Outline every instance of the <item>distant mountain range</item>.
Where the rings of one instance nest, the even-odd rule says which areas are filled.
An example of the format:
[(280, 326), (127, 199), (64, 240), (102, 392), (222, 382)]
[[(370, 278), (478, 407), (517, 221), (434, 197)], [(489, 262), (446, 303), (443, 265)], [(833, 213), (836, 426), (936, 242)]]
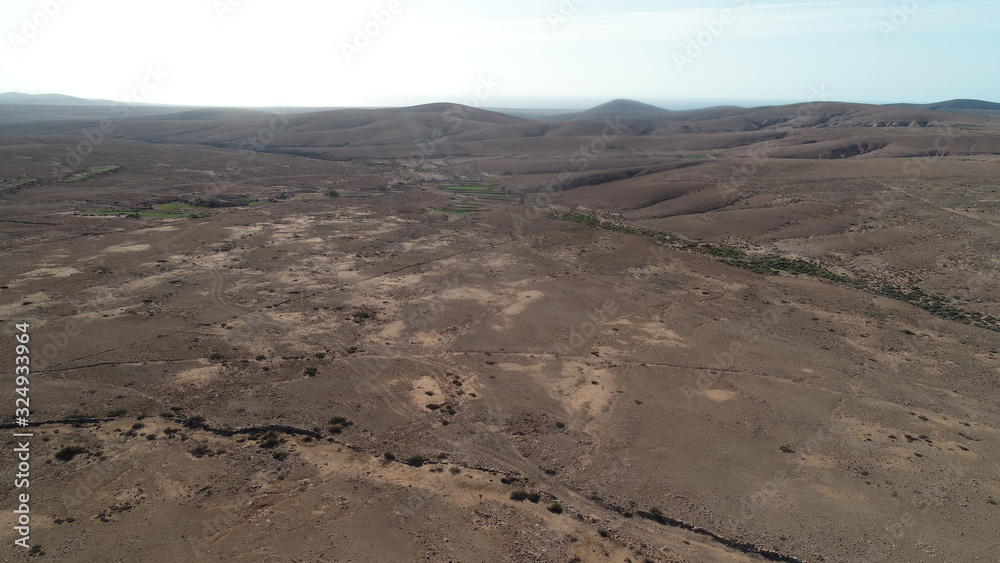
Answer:
[(970, 115), (974, 115), (990, 117), (1000, 117), (1000, 103), (991, 102), (971, 99), (957, 99), (947, 101), (928, 104), (907, 104), (901, 103), (888, 105), (898, 107), (920, 109)]
[(106, 100), (86, 99), (59, 94), (37, 94), (37, 95), (14, 92), (9, 92), (5, 93), (0, 93), (0, 104), (41, 105), (68, 105), (77, 106), (81, 105), (100, 106), (111, 104), (112, 102)]
[[(561, 112), (557, 115), (546, 111), (548, 121), (563, 122), (586, 120), (599, 120), (614, 116), (624, 119), (662, 118), (675, 113), (683, 113), (636, 101), (625, 99), (618, 99), (581, 112)], [(885, 106), (991, 117), (1000, 117), (1000, 103), (970, 99), (957, 99), (926, 104), (899, 103), (885, 104)], [(114, 101), (99, 99), (87, 99), (59, 94), (27, 94), (16, 92), (0, 93), (0, 105), (63, 106), (80, 106), (107, 107), (113, 105)], [(194, 109), (190, 106), (173, 106), (158, 104), (135, 104), (146, 107)], [(292, 110), (284, 110), (290, 113), (301, 113), (335, 108), (296, 108)], [(524, 110), (524, 115), (518, 110), (511, 110), (508, 114), (523, 117), (542, 117), (531, 115), (531, 110)], [(253, 108), (268, 110), (269, 108)]]
[[(620, 137), (629, 137), (640, 146), (690, 150), (723, 151), (770, 141), (781, 142), (771, 148), (772, 156), (790, 158), (847, 158), (877, 151), (884, 156), (907, 156), (935, 150), (932, 135), (918, 133), (923, 128), (954, 124), (991, 126), (994, 115), (960, 115), (964, 112), (995, 112), (1000, 115), (1000, 104), (963, 100), (926, 105), (880, 105), (833, 102), (755, 107), (721, 106), (692, 110), (675, 111), (631, 100), (615, 100), (587, 110), (531, 119), (496, 111), (449, 103), (436, 103), (398, 108), (368, 108), (313, 110), (306, 108), (204, 108), (138, 105), (124, 115), (109, 102), (51, 95), (0, 94), (0, 136), (64, 135), (77, 139), (86, 128), (105, 127), (105, 137), (123, 140), (176, 144), (197, 144), (236, 149), (254, 145), (265, 134), (269, 139), (265, 151), (332, 160), (368, 158), (375, 154), (385, 158), (440, 158), (535, 152), (539, 154), (565, 154), (566, 147), (610, 146)], [(861, 143), (846, 143), (829, 129), (856, 130), (866, 131)], [(1000, 154), (1000, 149), (980, 139), (967, 145), (987, 154)]]

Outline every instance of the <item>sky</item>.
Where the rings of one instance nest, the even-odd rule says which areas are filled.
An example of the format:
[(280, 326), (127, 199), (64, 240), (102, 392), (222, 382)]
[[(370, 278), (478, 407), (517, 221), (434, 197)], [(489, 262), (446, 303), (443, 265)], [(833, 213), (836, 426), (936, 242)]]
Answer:
[(80, 97), (166, 104), (277, 107), (398, 106), (443, 101), (486, 107), (583, 108), (617, 98), (629, 98), (674, 109), (731, 103), (745, 105), (824, 100), (875, 103), (926, 103), (964, 97), (1000, 101), (1000, 3), (995, 0), (712, 0), (703, 2), (660, 0), (506, 0), (497, 3), (444, 0), (4, 0), (0, 8), (0, 92), (59, 93)]

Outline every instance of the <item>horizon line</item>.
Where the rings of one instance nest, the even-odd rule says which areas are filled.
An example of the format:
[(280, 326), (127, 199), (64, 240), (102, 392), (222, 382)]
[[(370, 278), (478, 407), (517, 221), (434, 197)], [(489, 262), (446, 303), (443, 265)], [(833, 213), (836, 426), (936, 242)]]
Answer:
[[(58, 96), (95, 104), (115, 104), (126, 103), (132, 106), (201, 109), (268, 109), (272, 108), (329, 110), (350, 109), (399, 109), (438, 104), (451, 104), (487, 110), (524, 110), (569, 112), (586, 110), (618, 101), (642, 103), (666, 110), (672, 110), (660, 104), (665, 101), (678, 102), (685, 107), (676, 111), (683, 111), (731, 106), (749, 109), (807, 103), (841, 103), (880, 106), (918, 106), (939, 104), (957, 101), (971, 101), (1000, 105), (1000, 102), (977, 98), (956, 98), (926, 102), (898, 101), (870, 101), (794, 99), (749, 99), (737, 100), (729, 98), (675, 98), (619, 97), (608, 98), (588, 97), (571, 98), (550, 96), (510, 96), (514, 98), (525, 98), (540, 101), (550, 99), (555, 103), (551, 105), (527, 105), (508, 103), (475, 106), (445, 98), (415, 103), (409, 102), (398, 104), (320, 105), (272, 104), (214, 104), (122, 101), (103, 98), (88, 98), (52, 92), (34, 94), (16, 91), (0, 92), (0, 96), (14, 95), (36, 97)], [(563, 103), (573, 99), (590, 101), (574, 106)], [(37, 105), (66, 105), (56, 103)], [(691, 105), (704, 103), (708, 105)]]

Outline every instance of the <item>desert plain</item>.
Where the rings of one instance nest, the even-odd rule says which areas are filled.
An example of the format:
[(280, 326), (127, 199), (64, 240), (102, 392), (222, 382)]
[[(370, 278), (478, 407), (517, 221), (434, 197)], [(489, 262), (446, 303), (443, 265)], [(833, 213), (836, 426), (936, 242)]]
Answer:
[(619, 99), (587, 111), (529, 118), (449, 103), (393, 109), (275, 112), (235, 109), (146, 108), (123, 117), (106, 108), (0, 105), (0, 313), (7, 336), (0, 358), (13, 374), (16, 323), (28, 323), (31, 340), (31, 550), (14, 547), (16, 457), (13, 377), (6, 377), (2, 497), (3, 561), (280, 561), (947, 562), (996, 561), (1000, 548), (1000, 302), (1000, 120), (967, 112), (826, 102), (768, 107), (672, 111)]

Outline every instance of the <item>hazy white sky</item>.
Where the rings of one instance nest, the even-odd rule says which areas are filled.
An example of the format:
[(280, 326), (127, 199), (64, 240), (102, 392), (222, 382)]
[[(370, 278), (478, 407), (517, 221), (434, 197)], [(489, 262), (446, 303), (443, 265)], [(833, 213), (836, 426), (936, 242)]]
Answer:
[(0, 49), (0, 92), (55, 93), (116, 100), (140, 95), (148, 102), (205, 105), (282, 106), (402, 105), (446, 100), (486, 106), (582, 106), (619, 97), (633, 98), (670, 107), (670, 100), (742, 101), (802, 101), (820, 87), (836, 100), (870, 102), (928, 102), (956, 98), (1000, 99), (1000, 3), (995, 0), (727, 0), (706, 2), (634, 0), (507, 0), (500, 2), (436, 0), (3, 0), (0, 11), (5, 43)]

